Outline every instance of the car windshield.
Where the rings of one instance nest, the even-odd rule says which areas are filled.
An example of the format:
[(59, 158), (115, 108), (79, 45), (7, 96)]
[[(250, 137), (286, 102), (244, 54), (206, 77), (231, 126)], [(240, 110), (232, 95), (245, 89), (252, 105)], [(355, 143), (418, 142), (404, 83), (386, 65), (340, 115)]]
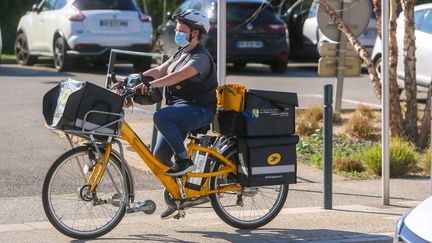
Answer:
[[(255, 12), (260, 8), (261, 4), (253, 3), (228, 3), (227, 6), (227, 22), (240, 22), (244, 21), (254, 15)], [(260, 20), (268, 22), (272, 22), (276, 21), (276, 15), (272, 8), (270, 7), (265, 7), (259, 14), (256, 20)], [(265, 6), (264, 4), (263, 7)]]
[(73, 5), (79, 9), (82, 10), (104, 10), (108, 9), (119, 10), (136, 10), (135, 6), (131, 0), (76, 0)]

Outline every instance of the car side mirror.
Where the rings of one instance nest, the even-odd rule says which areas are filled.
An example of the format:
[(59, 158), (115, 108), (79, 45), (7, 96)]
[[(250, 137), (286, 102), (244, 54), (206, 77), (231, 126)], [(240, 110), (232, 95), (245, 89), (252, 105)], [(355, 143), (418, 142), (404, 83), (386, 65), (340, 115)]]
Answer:
[(38, 12), (39, 8), (38, 10), (38, 4), (33, 4), (31, 11), (34, 12)]

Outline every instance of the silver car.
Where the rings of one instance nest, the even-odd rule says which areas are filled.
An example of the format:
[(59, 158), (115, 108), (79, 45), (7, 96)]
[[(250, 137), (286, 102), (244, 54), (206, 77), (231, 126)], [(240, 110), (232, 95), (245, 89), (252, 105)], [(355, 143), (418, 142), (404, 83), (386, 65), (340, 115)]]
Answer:
[(415, 208), (405, 213), (399, 220), (397, 224), (395, 233), (394, 242), (408, 242), (423, 243), (432, 242), (432, 197), (429, 197)]
[[(152, 48), (152, 29), (151, 18), (140, 11), (134, 0), (42, 0), (40, 4), (34, 5), (31, 11), (22, 16), (18, 24), (15, 50), (17, 62), (23, 65), (31, 65), (36, 62), (38, 56), (46, 56), (54, 58), (54, 67), (60, 71), (65, 70), (71, 62), (71, 57), (85, 57), (91, 60), (97, 65), (106, 63), (111, 48), (149, 52)], [(151, 65), (151, 58), (138, 58), (132, 60), (136, 69), (143, 71)]]
[[(432, 4), (423, 4), (415, 7), (414, 11), (416, 45), (416, 69), (417, 85), (420, 87), (427, 87), (431, 81), (432, 77), (432, 70), (429, 65), (432, 61), (432, 48), (430, 44), (432, 41)], [(401, 90), (404, 85), (403, 81), (405, 77), (404, 64), (404, 48), (403, 44), (404, 28), (404, 15), (402, 11), (397, 20), (397, 28), (396, 35), (398, 47), (398, 63), (397, 67), (398, 85)], [(381, 60), (382, 54), (382, 43), (380, 38), (376, 38), (376, 41), (374, 49), (372, 53), (372, 59), (374, 62), (375, 67), (379, 75), (381, 75), (382, 64)]]
[[(319, 4), (318, 2), (314, 1), (311, 6), (309, 13), (304, 23), (303, 28), (303, 45), (305, 49), (310, 49), (316, 51), (316, 54), (318, 54), (318, 48), (322, 42), (332, 42), (326, 37), (325, 37), (319, 29), (318, 24), (317, 16)], [(376, 17), (373, 12), (365, 31), (358, 37), (359, 42), (371, 53), (374, 46), (374, 43), (377, 36), (377, 22)]]

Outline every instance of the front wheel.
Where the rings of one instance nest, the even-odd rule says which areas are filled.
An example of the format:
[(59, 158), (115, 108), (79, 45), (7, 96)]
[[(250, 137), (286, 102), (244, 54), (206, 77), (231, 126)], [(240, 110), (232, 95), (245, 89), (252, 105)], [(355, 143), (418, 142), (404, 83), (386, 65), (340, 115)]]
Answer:
[(121, 171), (121, 161), (115, 156), (111, 155), (105, 170), (99, 183), (95, 190), (90, 193), (88, 189), (87, 180), (94, 169), (96, 171), (97, 154), (92, 147), (84, 146), (72, 149), (66, 152), (55, 161), (49, 170), (44, 180), (42, 196), (42, 200), (45, 213), (52, 225), (59, 231), (67, 236), (79, 239), (89, 239), (98, 237), (109, 232), (121, 221), (125, 214), (125, 207), (123, 179)]
[[(254, 229), (265, 225), (270, 222), (279, 214), (285, 203), (289, 189), (287, 185), (278, 185), (274, 186), (267, 186), (246, 188), (240, 191), (228, 192), (210, 195), (211, 204), (215, 212), (224, 222), (233, 227), (241, 229)], [(213, 177), (210, 182), (210, 189), (214, 190), (220, 186), (236, 182), (234, 175), (229, 175), (227, 176)], [(225, 157), (237, 163), (238, 161), (238, 154), (235, 148), (226, 154)], [(217, 163), (215, 166), (213, 171), (217, 171), (221, 165)]]

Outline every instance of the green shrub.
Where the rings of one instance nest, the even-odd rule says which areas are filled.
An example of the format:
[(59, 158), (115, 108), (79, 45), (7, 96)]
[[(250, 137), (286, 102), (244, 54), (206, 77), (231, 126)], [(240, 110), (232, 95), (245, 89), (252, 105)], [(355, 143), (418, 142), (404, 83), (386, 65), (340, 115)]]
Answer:
[[(402, 139), (392, 139), (390, 145), (390, 177), (396, 177), (405, 176), (416, 169), (416, 164), (418, 160), (418, 155), (415, 149), (414, 145)], [(366, 165), (370, 171), (377, 175), (381, 175), (382, 171), (381, 160), (382, 156), (381, 145), (374, 145), (366, 154)]]
[(431, 152), (430, 148), (425, 151), (424, 152), (422, 156), (422, 161), (421, 161), (426, 174), (430, 174), (431, 170)]

